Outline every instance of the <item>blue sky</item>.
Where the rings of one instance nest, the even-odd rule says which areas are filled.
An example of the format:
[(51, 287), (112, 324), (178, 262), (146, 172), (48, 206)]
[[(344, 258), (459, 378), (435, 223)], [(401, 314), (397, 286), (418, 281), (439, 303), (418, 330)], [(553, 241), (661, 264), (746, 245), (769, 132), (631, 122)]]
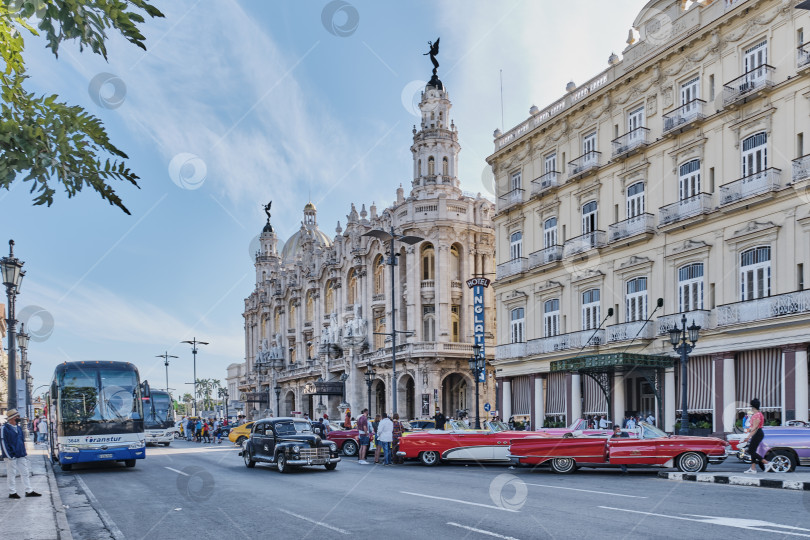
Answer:
[(122, 184), (116, 189), (132, 213), (129, 217), (88, 190), (70, 200), (60, 191), (52, 207), (33, 207), (27, 187), (17, 182), (9, 192), (0, 192), (3, 239), (13, 238), (27, 273), (17, 305), (33, 336), (28, 350), (36, 386), (47, 382), (55, 365), (65, 360), (104, 359), (132, 361), (155, 386), (164, 387), (163, 361), (155, 356), (166, 351), (179, 357), (169, 368), (170, 387), (185, 392), (192, 378), (190, 347), (179, 342), (194, 336), (212, 343), (198, 354), (197, 376), (225, 379), (227, 364), (244, 360), (243, 301), (253, 288), (254, 274), (249, 246), (264, 224), (263, 204), (273, 199), (273, 224), (283, 240), (299, 228), (302, 209), (309, 198), (317, 205), (320, 228), (332, 236), (338, 219), (344, 226), (350, 203), (376, 203), (380, 211), (392, 201), (399, 183), (409, 192), (414, 95), (430, 76), (427, 41), (441, 36), (439, 75), (449, 90), (461, 145), (460, 166), (462, 189), (484, 193), (485, 157), (493, 151), (492, 131), (501, 126), (499, 70), (503, 70), (504, 123), (507, 130), (525, 119), (532, 104), (542, 108), (563, 95), (566, 82), (587, 80), (606, 67), (610, 52), (621, 53), (630, 27), (644, 0), (516, 0), (350, 1), (326, 18), (323, 11), (339, 5), (323, 1), (283, 2), (256, 0), (155, 1), (167, 18), (146, 21), (147, 53), (115, 37), (108, 46), (109, 61), (67, 44), (56, 61), (39, 39), (26, 38), (30, 91), (55, 94), (103, 119), (113, 141), (130, 156), (129, 165), (141, 177), (139, 189)]

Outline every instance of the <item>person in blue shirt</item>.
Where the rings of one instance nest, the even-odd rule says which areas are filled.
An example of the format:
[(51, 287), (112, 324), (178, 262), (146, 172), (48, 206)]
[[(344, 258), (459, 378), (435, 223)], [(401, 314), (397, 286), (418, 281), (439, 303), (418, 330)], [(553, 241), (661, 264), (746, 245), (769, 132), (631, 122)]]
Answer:
[(9, 499), (21, 499), (17, 492), (16, 479), (17, 473), (21, 476), (27, 497), (38, 497), (42, 495), (33, 490), (30, 479), (31, 474), (22, 427), (18, 425), (20, 417), (17, 409), (11, 409), (7, 411), (7, 422), (0, 429), (0, 450), (6, 464), (7, 476), (7, 483), (9, 491)]

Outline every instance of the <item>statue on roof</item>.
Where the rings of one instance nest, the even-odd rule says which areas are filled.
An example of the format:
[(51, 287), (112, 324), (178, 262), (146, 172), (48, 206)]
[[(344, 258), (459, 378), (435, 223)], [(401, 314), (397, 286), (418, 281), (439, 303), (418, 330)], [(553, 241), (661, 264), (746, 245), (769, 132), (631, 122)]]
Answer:
[(431, 61), (434, 67), (432, 72), (435, 77), (437, 74), (437, 68), (439, 67), (439, 63), (436, 58), (439, 52), (439, 44), (440, 38), (437, 38), (435, 43), (430, 41), (428, 43), (430, 48), (428, 53), (424, 53), (423, 55), (429, 55)]
[(265, 214), (266, 212), (268, 224), (269, 223), (271, 216), (270, 210), (271, 208), (272, 202), (271, 200), (268, 204), (264, 205), (263, 204)]

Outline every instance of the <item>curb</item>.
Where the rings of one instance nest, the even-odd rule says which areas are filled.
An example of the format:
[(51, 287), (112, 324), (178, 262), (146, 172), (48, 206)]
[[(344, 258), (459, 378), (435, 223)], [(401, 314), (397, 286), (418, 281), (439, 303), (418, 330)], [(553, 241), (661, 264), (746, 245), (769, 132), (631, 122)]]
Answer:
[(51, 461), (46, 454), (43, 458), (45, 462), (45, 468), (48, 479), (48, 484), (50, 489), (52, 505), (53, 504), (59, 540), (73, 540), (72, 534), (69, 527), (66, 514), (59, 491)]
[(751, 477), (731, 474), (726, 475), (703, 473), (694, 474), (675, 472), (662, 472), (657, 473), (659, 477), (667, 480), (700, 482), (744, 486), (795, 490), (800, 491), (810, 491), (810, 482)]

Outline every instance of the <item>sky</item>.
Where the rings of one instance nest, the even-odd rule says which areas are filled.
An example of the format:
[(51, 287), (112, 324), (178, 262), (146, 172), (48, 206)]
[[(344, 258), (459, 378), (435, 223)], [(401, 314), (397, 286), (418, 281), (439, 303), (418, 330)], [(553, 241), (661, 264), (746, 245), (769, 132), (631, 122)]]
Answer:
[(17, 316), (31, 334), (28, 354), (35, 387), (48, 383), (55, 365), (64, 361), (104, 359), (133, 362), (154, 387), (166, 387), (162, 353), (170, 353), (169, 386), (176, 395), (188, 392), (193, 379), (191, 347), (180, 342), (195, 337), (211, 344), (198, 347), (197, 377), (225, 380), (227, 365), (244, 360), (243, 308), (256, 279), (250, 250), (266, 221), (262, 206), (272, 199), (272, 222), (282, 241), (298, 229), (307, 200), (316, 203), (320, 228), (333, 237), (338, 220), (344, 225), (351, 205), (376, 203), (379, 212), (393, 201), (398, 185), (410, 190), (412, 128), (418, 121), (418, 96), (431, 74), (427, 43), (440, 37), (439, 75), (454, 102), (451, 116), (459, 130), (461, 183), (464, 190), (491, 196), (485, 158), (493, 152), (493, 130), (507, 130), (528, 118), (531, 105), (543, 108), (561, 97), (569, 80), (580, 84), (605, 69), (611, 52), (621, 55), (632, 23), (645, 0), (503, 0), (364, 1), (152, 0), (167, 17), (147, 20), (141, 29), (146, 38), (146, 52), (111, 34), (107, 60), (66, 42), (56, 60), (40, 38), (26, 35), (27, 91), (56, 95), (102, 119), (113, 143), (129, 155), (128, 165), (140, 176), (140, 189), (120, 183), (113, 186), (133, 215), (128, 216), (88, 188), (70, 200), (59, 187), (53, 206), (33, 206), (29, 188), (20, 181), (0, 193), (1, 252), (11, 238), (27, 273), (17, 300)]

